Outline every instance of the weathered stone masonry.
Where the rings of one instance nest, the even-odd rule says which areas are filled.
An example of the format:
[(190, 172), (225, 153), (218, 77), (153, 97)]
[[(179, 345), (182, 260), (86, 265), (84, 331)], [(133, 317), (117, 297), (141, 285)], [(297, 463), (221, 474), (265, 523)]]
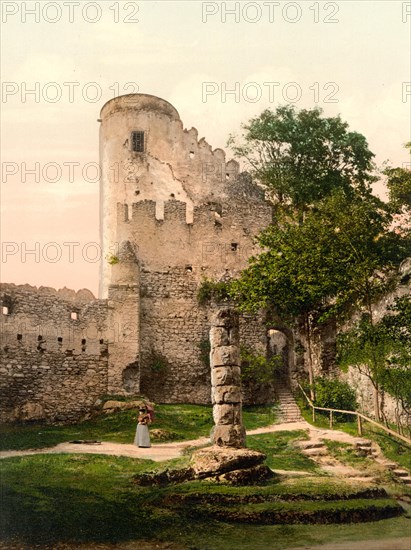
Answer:
[[(236, 276), (246, 267), (248, 258), (258, 252), (254, 237), (272, 220), (272, 211), (260, 189), (252, 183), (248, 175), (239, 173), (239, 165), (235, 160), (226, 161), (225, 152), (211, 147), (195, 128), (185, 129), (175, 108), (160, 98), (143, 94), (132, 94), (113, 99), (103, 106), (100, 116), (100, 231), (103, 250), (100, 277), (100, 300), (87, 290), (75, 291), (7, 284), (0, 285), (0, 327), (2, 339), (0, 349), (0, 421), (20, 420), (75, 421), (87, 414), (104, 394), (143, 395), (157, 402), (174, 403), (180, 402), (209, 403), (211, 381), (207, 347), (211, 320), (211, 308), (198, 305), (197, 294), (202, 279), (223, 280)], [(263, 318), (243, 316), (239, 320), (240, 344), (260, 355), (265, 355), (276, 338), (281, 345), (287, 366), (281, 375), (293, 385), (306, 374), (307, 347), (303, 331), (287, 329), (279, 325), (265, 325)], [(329, 325), (312, 335), (316, 374), (324, 373), (324, 366), (332, 366), (335, 347), (335, 326)], [(255, 384), (243, 390), (244, 402), (266, 402), (274, 388)], [(366, 408), (369, 393), (363, 380), (354, 380), (364, 391), (361, 398)]]
[[(198, 288), (203, 278), (218, 280), (238, 274), (245, 266), (250, 255), (258, 252), (253, 237), (271, 221), (271, 210), (262, 193), (246, 175), (240, 174), (236, 161), (226, 162), (224, 150), (211, 148), (204, 138), (199, 140), (196, 129), (185, 130), (176, 110), (165, 100), (142, 94), (134, 94), (109, 101), (101, 110), (100, 153), (102, 170), (101, 185), (101, 238), (103, 249), (100, 284), (102, 297), (97, 301), (88, 290), (79, 292), (3, 284), (1, 291), (2, 306), (9, 310), (1, 316), (2, 342), (0, 353), (2, 402), (0, 406), (3, 421), (30, 419), (76, 420), (86, 413), (102, 394), (143, 395), (158, 402), (210, 402), (210, 372), (207, 346), (210, 323), (209, 307), (199, 307), (197, 299)], [(265, 328), (256, 318), (243, 318), (240, 323), (243, 342), (262, 351), (266, 342)]]
[(10, 284), (1, 284), (1, 301), (3, 310), (0, 320), (2, 341), (0, 357), (0, 412), (2, 422), (42, 419), (53, 421), (73, 421), (85, 415), (93, 406), (98, 398), (107, 392), (108, 359), (107, 348), (107, 337), (110, 332), (106, 324), (107, 320), (106, 301), (95, 300), (89, 291), (76, 292), (65, 289), (58, 291), (43, 287), (38, 289), (29, 285), (17, 286)]

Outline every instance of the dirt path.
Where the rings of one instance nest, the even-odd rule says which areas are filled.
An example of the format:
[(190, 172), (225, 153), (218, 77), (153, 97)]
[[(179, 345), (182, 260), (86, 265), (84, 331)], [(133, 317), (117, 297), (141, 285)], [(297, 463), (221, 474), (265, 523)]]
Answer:
[[(53, 447), (47, 448), (18, 451), (4, 451), (0, 452), (0, 458), (5, 458), (38, 454), (78, 453), (123, 456), (135, 458), (149, 459), (155, 461), (163, 461), (179, 457), (187, 447), (207, 445), (210, 438), (202, 437), (197, 439), (181, 442), (161, 444), (155, 444), (150, 448), (146, 449), (137, 447), (132, 444), (123, 444), (111, 442), (102, 442), (99, 444), (85, 444), (61, 443)], [(274, 433), (278, 431), (308, 430), (310, 439), (315, 439), (326, 438), (348, 443), (354, 443), (357, 438), (343, 432), (332, 430), (315, 428), (305, 421), (297, 421), (299, 422), (282, 423), (247, 431), (247, 435), (253, 435), (267, 433)]]

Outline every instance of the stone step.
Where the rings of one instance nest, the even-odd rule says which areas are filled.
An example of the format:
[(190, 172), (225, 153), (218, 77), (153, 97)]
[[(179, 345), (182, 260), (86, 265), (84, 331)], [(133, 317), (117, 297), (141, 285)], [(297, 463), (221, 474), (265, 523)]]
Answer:
[(283, 386), (277, 389), (277, 394), (279, 403), (280, 415), (281, 421), (285, 423), (295, 422), (303, 420), (300, 410), (289, 388)]
[(324, 456), (328, 455), (328, 452), (326, 448), (324, 447), (322, 448), (313, 448), (311, 449), (309, 448), (302, 451), (305, 455), (311, 457), (320, 456)]
[(409, 477), (410, 474), (409, 473), (407, 470), (399, 469), (395, 469), (391, 471), (398, 477), (405, 477), (403, 478)]
[(378, 455), (375, 460), (376, 460), (377, 463), (381, 464), (390, 470), (396, 469), (398, 466), (398, 464), (394, 462), (392, 462), (388, 460), (384, 457), (381, 457), (378, 453)]
[(369, 447), (356, 446), (354, 448), (357, 453), (369, 455), (373, 454), (373, 449)]
[(299, 442), (299, 446), (302, 450), (303, 449), (324, 448), (325, 446), (323, 442), (317, 441), (303, 441)]
[(372, 446), (372, 442), (369, 440), (358, 440), (355, 442), (355, 446), (358, 447), (366, 447), (368, 448)]

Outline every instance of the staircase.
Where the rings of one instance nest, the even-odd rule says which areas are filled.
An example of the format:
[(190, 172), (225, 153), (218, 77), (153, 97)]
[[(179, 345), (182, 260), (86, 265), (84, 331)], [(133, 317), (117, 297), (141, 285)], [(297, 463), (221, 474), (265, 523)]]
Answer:
[(302, 421), (303, 418), (289, 387), (283, 384), (277, 387), (277, 394), (279, 403), (280, 419), (281, 422), (285, 423)]

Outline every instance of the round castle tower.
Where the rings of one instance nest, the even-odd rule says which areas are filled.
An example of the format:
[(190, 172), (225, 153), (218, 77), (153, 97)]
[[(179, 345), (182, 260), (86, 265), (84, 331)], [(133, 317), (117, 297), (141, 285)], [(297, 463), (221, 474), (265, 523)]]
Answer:
[(125, 240), (137, 245), (135, 234), (126, 235), (123, 228), (120, 235), (118, 230), (119, 214), (126, 221), (131, 219), (133, 204), (143, 201), (155, 201), (155, 217), (162, 220), (164, 213), (164, 202), (173, 200), (187, 204), (186, 222), (190, 223), (194, 206), (201, 204), (211, 197), (215, 200), (223, 191), (223, 184), (227, 178), (227, 170), (237, 171), (237, 164), (232, 160), (230, 166), (225, 166), (225, 153), (220, 149), (212, 150), (204, 139), (198, 140), (197, 129), (184, 130), (177, 110), (168, 102), (155, 96), (144, 94), (129, 94), (112, 99), (103, 106), (100, 116), (100, 155), (101, 171), (100, 194), (100, 228), (103, 251), (100, 278), (100, 297), (107, 297), (108, 288), (112, 280), (112, 263), (116, 261), (119, 247)]

